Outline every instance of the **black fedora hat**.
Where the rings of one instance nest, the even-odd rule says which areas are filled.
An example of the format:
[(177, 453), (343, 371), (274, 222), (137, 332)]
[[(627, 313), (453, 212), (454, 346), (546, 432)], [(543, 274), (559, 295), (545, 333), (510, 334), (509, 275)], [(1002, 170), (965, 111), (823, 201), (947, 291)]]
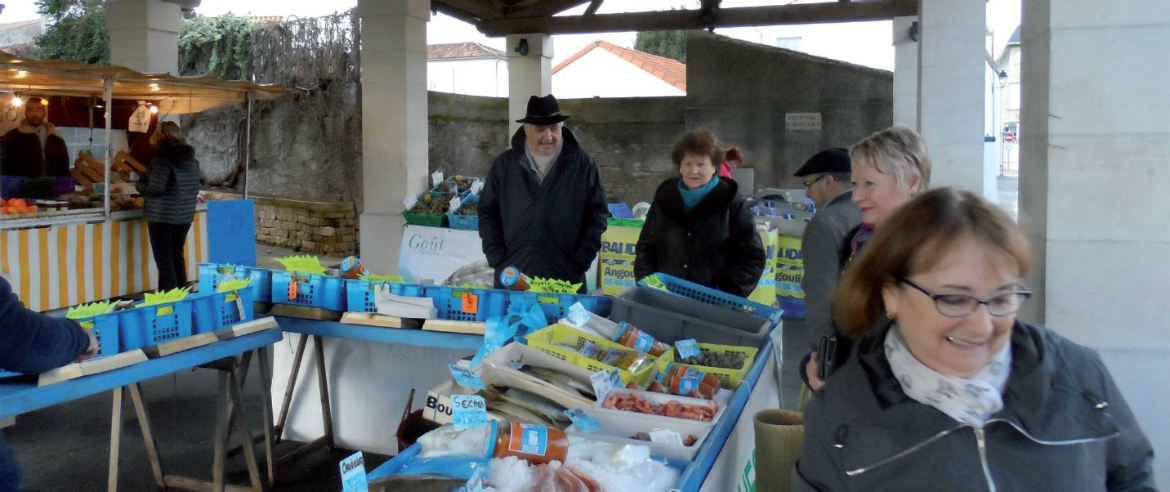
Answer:
[(550, 125), (568, 120), (569, 116), (563, 115), (560, 111), (559, 105), (555, 97), (551, 94), (543, 97), (531, 96), (527, 105), (526, 116), (515, 122), (537, 125)]

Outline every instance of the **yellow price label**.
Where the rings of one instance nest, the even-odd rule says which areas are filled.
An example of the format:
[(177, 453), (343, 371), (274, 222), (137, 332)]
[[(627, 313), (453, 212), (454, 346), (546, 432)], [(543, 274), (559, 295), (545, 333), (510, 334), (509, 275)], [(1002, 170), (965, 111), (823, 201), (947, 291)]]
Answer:
[(95, 326), (95, 325), (93, 321), (83, 321), (79, 323), (83, 328), (89, 330), (93, 330)]
[(174, 310), (174, 306), (166, 306), (158, 308), (156, 315), (159, 316), (163, 316), (173, 314)]
[(225, 302), (233, 302), (238, 298), (238, 294), (228, 294), (225, 298)]

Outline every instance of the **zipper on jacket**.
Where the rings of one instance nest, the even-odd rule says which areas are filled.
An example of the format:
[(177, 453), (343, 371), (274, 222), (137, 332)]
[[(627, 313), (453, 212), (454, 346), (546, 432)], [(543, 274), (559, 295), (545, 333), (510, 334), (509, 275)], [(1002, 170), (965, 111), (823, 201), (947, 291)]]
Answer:
[(987, 460), (986, 441), (984, 429), (972, 427), (976, 435), (978, 450), (984, 475), (988, 485), (989, 490), (992, 492), (996, 492), (997, 488), (991, 475), (989, 465)]
[(948, 429), (940, 432), (926, 440), (892, 456), (879, 461), (869, 466), (853, 470), (846, 471), (846, 475), (851, 477), (862, 474), (887, 464), (912, 453), (941, 438), (953, 432), (968, 426), (963, 425)]
[(990, 424), (995, 422), (1007, 424), (1028, 439), (1038, 444), (1052, 446), (1072, 445), (1083, 444), (1106, 440), (1118, 437), (1120, 433), (1116, 432), (1107, 436), (1091, 438), (1084, 438), (1059, 441), (1051, 441), (1039, 439), (1033, 436), (1023, 429), (1013, 421), (1000, 418), (988, 420), (985, 425)]

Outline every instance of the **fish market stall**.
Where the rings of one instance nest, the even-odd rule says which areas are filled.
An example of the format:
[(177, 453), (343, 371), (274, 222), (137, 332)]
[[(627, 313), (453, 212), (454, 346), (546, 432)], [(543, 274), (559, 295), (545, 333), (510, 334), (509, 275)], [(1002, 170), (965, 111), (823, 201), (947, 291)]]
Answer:
[[(58, 60), (44, 61), (23, 59), (0, 52), (0, 117), (10, 128), (22, 118), (23, 107), (31, 97), (48, 102), (49, 122), (60, 121), (73, 130), (89, 127), (89, 147), (71, 149), (69, 175), (40, 177), (4, 176), (0, 179), (0, 270), (29, 308), (43, 311), (150, 290), (157, 282), (142, 208), (144, 201), (133, 188), (138, 176), (145, 172), (149, 159), (136, 151), (145, 145), (160, 116), (173, 116), (203, 111), (228, 104), (248, 104), (255, 99), (271, 99), (283, 95), (283, 88), (202, 77), (178, 77), (165, 74), (145, 74), (115, 66), (95, 66)], [(187, 240), (186, 254), (189, 276), (194, 278), (198, 262), (208, 261), (208, 215), (201, 205)], [(113, 142), (115, 130), (128, 130), (126, 141)], [(20, 163), (0, 163), (0, 170), (19, 168)], [(114, 152), (114, 146), (130, 146), (130, 152)]]

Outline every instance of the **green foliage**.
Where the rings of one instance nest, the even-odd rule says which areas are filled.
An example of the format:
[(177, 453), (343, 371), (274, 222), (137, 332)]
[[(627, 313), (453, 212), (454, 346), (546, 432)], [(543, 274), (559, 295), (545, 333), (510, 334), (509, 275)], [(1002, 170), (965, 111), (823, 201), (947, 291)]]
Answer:
[(104, 8), (102, 0), (37, 0), (38, 13), (48, 17), (48, 26), (44, 35), (38, 37), (36, 41), (39, 57), (46, 59), (65, 59), (78, 61), (90, 64), (110, 64), (109, 36), (106, 25)]
[(686, 31), (657, 31), (637, 32), (634, 49), (656, 55), (686, 63)]
[(202, 72), (201, 62), (207, 57), (206, 74), (225, 80), (245, 80), (251, 64), (250, 37), (258, 29), (258, 24), (245, 17), (237, 16), (229, 13), (213, 20), (203, 16), (186, 21), (178, 39), (180, 59), (180, 73), (189, 74)]

